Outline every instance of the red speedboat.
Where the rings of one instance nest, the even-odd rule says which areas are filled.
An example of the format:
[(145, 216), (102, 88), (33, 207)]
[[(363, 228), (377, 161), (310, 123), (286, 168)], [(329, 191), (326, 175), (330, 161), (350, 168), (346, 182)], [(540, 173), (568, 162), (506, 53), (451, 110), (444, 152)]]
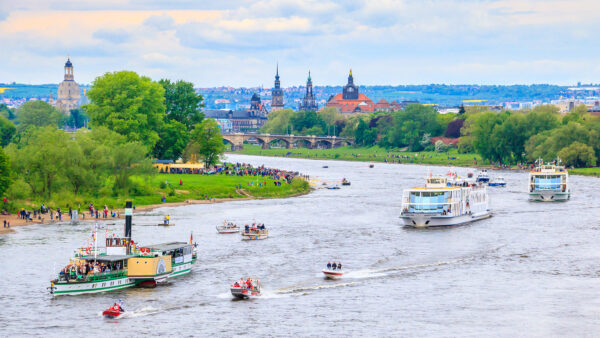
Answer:
[(119, 304), (115, 303), (115, 304), (107, 309), (108, 310), (103, 311), (102, 315), (106, 318), (107, 318), (111, 319), (116, 318), (123, 314), (125, 312), (124, 310)]
[(344, 273), (342, 270), (340, 270), (325, 269), (321, 271), (325, 274), (325, 278), (332, 279), (338, 279), (343, 277)]

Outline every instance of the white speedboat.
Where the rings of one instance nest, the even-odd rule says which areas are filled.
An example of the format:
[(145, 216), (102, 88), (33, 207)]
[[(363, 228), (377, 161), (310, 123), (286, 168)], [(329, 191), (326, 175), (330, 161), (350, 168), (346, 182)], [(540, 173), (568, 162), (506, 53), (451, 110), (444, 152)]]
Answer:
[(239, 226), (231, 222), (224, 221), (223, 225), (217, 226), (216, 229), (220, 234), (225, 234), (238, 233), (240, 230)]
[(506, 182), (504, 178), (502, 177), (497, 177), (495, 178), (490, 180), (488, 184), (489, 186), (494, 187), (504, 187), (506, 186)]
[(401, 218), (405, 226), (421, 228), (459, 225), (490, 217), (491, 213), (489, 206), (487, 187), (481, 184), (465, 184), (461, 186), (450, 186), (446, 177), (438, 176), (434, 177), (430, 176), (426, 181), (425, 187), (417, 187), (405, 190), (403, 194)]
[(261, 296), (261, 286), (259, 280), (255, 278), (247, 278), (246, 280), (242, 279), (238, 282), (236, 282), (232, 285), (230, 289), (233, 296), (239, 299), (246, 299)]
[(537, 167), (529, 173), (529, 185), (528, 189), (529, 193), (529, 199), (533, 201), (545, 201), (549, 202), (554, 201), (566, 201), (570, 199), (569, 176), (567, 171), (563, 166), (559, 166), (560, 159), (556, 159), (555, 164), (543, 164), (543, 162), (540, 158), (537, 162)]
[(340, 268), (340, 270), (336, 269), (337, 270), (329, 269), (323, 269), (322, 271), (325, 276), (325, 278), (330, 279), (339, 279), (343, 277), (344, 273)]

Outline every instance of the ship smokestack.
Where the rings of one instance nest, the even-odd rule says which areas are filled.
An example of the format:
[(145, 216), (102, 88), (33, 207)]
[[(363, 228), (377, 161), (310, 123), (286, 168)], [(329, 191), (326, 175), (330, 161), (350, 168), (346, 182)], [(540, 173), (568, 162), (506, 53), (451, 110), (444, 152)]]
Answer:
[(133, 208), (132, 207), (132, 201), (126, 201), (125, 212), (125, 222), (124, 237), (130, 240), (131, 239), (132, 221)]

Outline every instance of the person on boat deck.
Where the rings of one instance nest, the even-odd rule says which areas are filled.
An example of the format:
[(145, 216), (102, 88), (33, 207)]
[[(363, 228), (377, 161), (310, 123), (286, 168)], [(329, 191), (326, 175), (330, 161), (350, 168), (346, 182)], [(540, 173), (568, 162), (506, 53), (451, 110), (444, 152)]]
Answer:
[(327, 265), (327, 269), (331, 269), (331, 265), (332, 266), (330, 261), (329, 263), (328, 261)]
[(235, 282), (233, 286), (236, 287), (240, 287), (240, 284), (237, 282)]
[(170, 217), (168, 214), (166, 217), (165, 215), (164, 224), (169, 224), (170, 222)]
[(338, 262), (337, 267), (338, 270), (341, 270), (342, 269), (342, 265), (341, 262)]
[(114, 303), (113, 308), (115, 310), (122, 312), (124, 312), (124, 308), (118, 304), (116, 303)]
[(249, 227), (246, 223), (245, 228), (245, 232), (249, 232)]
[(332, 270), (336, 270), (337, 265), (336, 264), (334, 261), (332, 264)]

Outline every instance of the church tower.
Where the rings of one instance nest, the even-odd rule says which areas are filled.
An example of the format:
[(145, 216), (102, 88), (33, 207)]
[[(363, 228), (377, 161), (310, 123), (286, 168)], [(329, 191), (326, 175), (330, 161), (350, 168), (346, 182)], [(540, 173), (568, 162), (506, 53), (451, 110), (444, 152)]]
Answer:
[(351, 68), (349, 74), (348, 78), (348, 82), (343, 88), (343, 99), (348, 100), (357, 100), (359, 96), (359, 90), (358, 86), (354, 85), (352, 72)]
[(277, 65), (275, 78), (274, 87), (272, 90), (272, 98), (271, 111), (276, 111), (284, 109), (283, 92), (280, 86), (280, 78), (278, 72), (278, 65)]
[(310, 71), (309, 71), (307, 83), (306, 88), (306, 92), (302, 102), (300, 105), (299, 110), (302, 111), (317, 111), (318, 109), (315, 98), (313, 94), (313, 89), (311, 76)]
[(58, 89), (58, 93), (56, 101), (56, 108), (64, 113), (69, 114), (70, 110), (78, 108), (80, 100), (81, 95), (81, 91), (79, 86), (74, 80), (73, 65), (69, 57), (65, 64), (64, 69), (64, 79), (59, 85)]

